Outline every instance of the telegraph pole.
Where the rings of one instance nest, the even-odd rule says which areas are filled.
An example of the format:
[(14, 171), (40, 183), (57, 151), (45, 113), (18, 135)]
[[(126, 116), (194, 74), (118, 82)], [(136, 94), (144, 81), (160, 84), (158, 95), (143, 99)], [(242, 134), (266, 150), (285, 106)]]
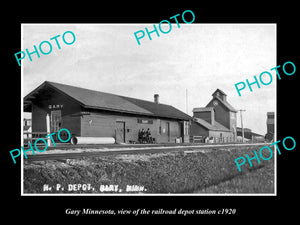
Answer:
[(186, 89), (186, 114), (188, 114), (188, 89)]
[(240, 111), (241, 122), (242, 136), (242, 141), (244, 144), (244, 132), (243, 123), (242, 112), (245, 112), (247, 110), (245, 110), (241, 109), (237, 111)]

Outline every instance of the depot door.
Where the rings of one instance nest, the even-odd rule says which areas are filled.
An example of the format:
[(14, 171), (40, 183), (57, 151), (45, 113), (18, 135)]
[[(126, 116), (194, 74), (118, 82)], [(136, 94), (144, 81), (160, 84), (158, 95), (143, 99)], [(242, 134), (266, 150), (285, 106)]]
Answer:
[(57, 140), (57, 133), (61, 128), (61, 110), (53, 110), (52, 112), (51, 110), (50, 125), (50, 131), (51, 133), (55, 132), (55, 135), (53, 135), (54, 139)]
[(170, 132), (170, 122), (167, 122), (167, 130), (168, 142), (170, 142), (170, 137), (171, 139), (170, 135), (171, 137)]
[(116, 142), (119, 143), (124, 143), (125, 141), (125, 122), (121, 121), (117, 121), (116, 124)]

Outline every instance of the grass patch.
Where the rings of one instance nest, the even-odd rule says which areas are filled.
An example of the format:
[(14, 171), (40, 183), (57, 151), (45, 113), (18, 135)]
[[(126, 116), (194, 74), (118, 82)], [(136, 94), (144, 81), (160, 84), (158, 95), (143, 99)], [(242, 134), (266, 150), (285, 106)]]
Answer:
[(273, 162), (266, 165), (248, 172), (246, 174), (234, 177), (231, 179), (218, 183), (220, 184), (213, 185), (193, 192), (196, 193), (274, 193), (274, 164)]
[[(124, 191), (127, 185), (133, 185), (144, 186), (146, 189), (146, 193), (194, 193), (198, 191), (206, 193), (239, 193), (244, 192), (263, 193), (272, 189), (266, 189), (259, 184), (264, 180), (272, 178), (272, 163), (273, 159), (267, 161), (263, 161), (259, 164), (253, 160), (253, 168), (246, 164), (242, 166), (242, 172), (238, 172), (234, 159), (248, 153), (251, 158), (254, 150), (260, 149), (260, 146), (243, 146), (241, 147), (221, 147), (205, 152), (193, 152), (187, 153), (179, 152), (175, 152), (156, 154), (147, 154), (98, 157), (84, 157), (80, 159), (67, 159), (63, 161), (56, 161), (32, 162), (24, 165), (24, 193), (43, 193), (43, 185), (47, 184), (51, 186), (58, 184), (67, 188), (58, 191), (54, 189), (49, 192), (58, 193), (74, 193), (67, 190), (68, 184), (91, 184), (94, 188), (93, 190), (79, 191), (74, 191), (77, 193), (99, 193), (99, 185), (116, 185)], [(258, 185), (248, 190), (244, 190), (241, 186), (250, 184), (254, 179), (257, 180)], [(264, 173), (258, 173), (254, 176), (254, 170), (259, 172), (262, 165), (269, 170), (268, 176)], [(231, 182), (236, 182), (226, 187), (226, 181), (236, 177), (241, 179)], [(213, 187), (220, 183), (225, 183), (221, 188)], [(237, 187), (237, 189), (230, 188), (231, 185)], [(271, 166), (266, 167), (267, 163)]]

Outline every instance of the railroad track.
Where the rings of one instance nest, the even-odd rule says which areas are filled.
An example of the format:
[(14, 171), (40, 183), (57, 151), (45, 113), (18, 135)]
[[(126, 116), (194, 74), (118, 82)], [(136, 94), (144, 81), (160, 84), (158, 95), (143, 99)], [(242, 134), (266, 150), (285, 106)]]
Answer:
[(148, 154), (163, 153), (179, 151), (187, 152), (194, 151), (199, 151), (210, 150), (213, 148), (229, 147), (246, 146), (250, 146), (257, 145), (259, 146), (266, 145), (269, 143), (249, 143), (245, 144), (220, 144), (198, 145), (183, 145), (177, 146), (179, 145), (165, 146), (142, 146), (114, 148), (96, 149), (92, 151), (82, 151), (76, 152), (76, 150), (70, 151), (71, 150), (60, 151), (60, 153), (55, 153), (55, 149), (46, 153), (41, 153), (34, 155), (27, 155), (27, 159), (24, 158), (25, 162), (38, 161), (53, 160), (74, 159), (84, 157), (97, 157), (113, 155), (132, 154)]

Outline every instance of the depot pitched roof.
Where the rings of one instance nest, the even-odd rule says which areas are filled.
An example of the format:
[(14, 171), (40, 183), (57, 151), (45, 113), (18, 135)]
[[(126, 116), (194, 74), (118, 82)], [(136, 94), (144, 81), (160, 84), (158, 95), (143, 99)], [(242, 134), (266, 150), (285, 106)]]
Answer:
[(192, 118), (188, 115), (179, 110), (172, 106), (164, 104), (159, 103), (159, 104), (152, 102), (144, 100), (127, 97), (103, 92), (92, 90), (59, 83), (46, 81), (24, 97), (24, 111), (30, 112), (30, 107), (28, 107), (34, 95), (38, 93), (38, 91), (44, 88), (51, 88), (70, 97), (81, 105), (86, 108), (92, 108), (110, 111), (114, 111), (127, 113), (134, 114), (168, 118), (184, 120), (191, 120)]

